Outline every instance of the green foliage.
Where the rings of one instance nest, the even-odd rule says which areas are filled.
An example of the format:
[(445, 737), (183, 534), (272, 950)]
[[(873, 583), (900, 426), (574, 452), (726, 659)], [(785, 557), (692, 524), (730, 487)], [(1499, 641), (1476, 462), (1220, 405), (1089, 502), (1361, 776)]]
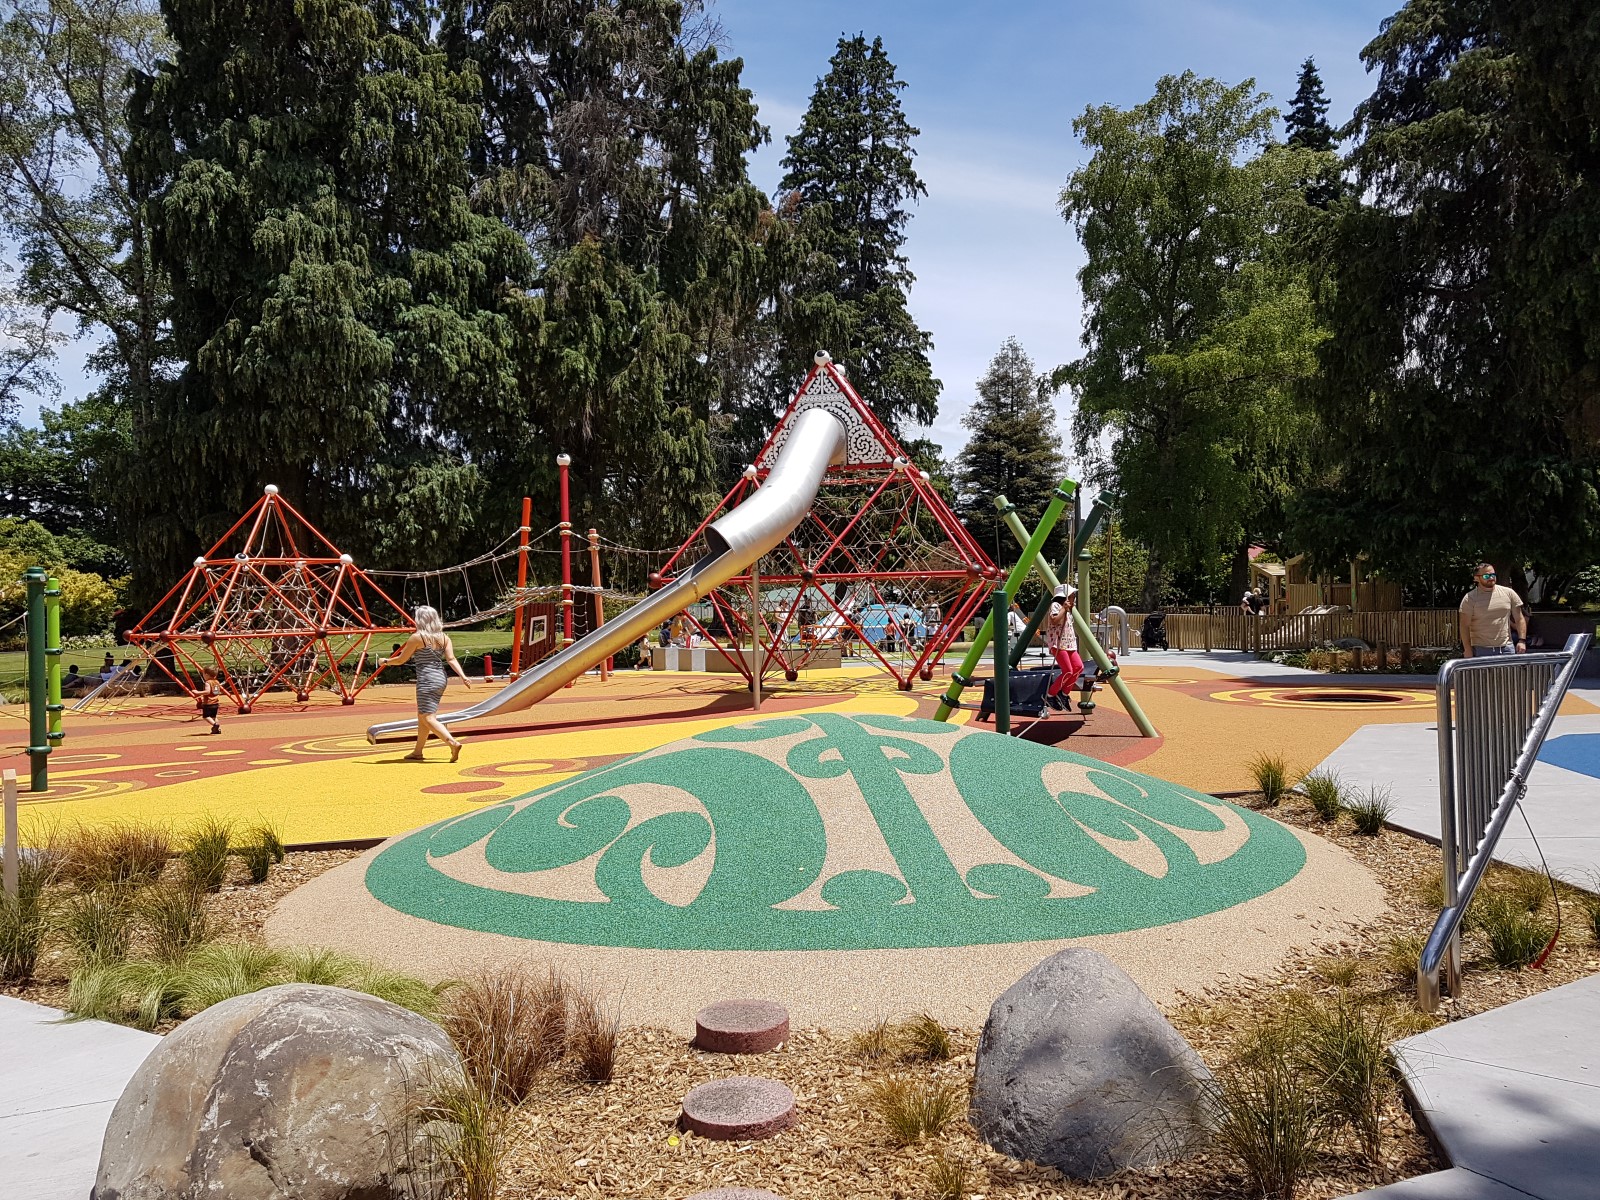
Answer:
[(1381, 1117), (1383, 1106), (1394, 1093), (1395, 1085), (1387, 1048), (1395, 1033), (1383, 1007), (1343, 994), (1333, 999), (1308, 1001), (1299, 1005), (1293, 1021), (1295, 1053), (1307, 1074), (1320, 1083), (1324, 1101), (1334, 1117), (1355, 1131), (1368, 1162), (1376, 1166), (1381, 1160)]
[(1301, 1179), (1310, 1171), (1319, 1155), (1326, 1149), (1335, 1124), (1318, 1080), (1278, 1046), (1270, 1045), (1234, 1058), (1218, 1069), (1206, 1087), (1208, 1104), (1213, 1114), (1212, 1138), (1216, 1149), (1249, 1177), (1254, 1194), (1269, 1200), (1293, 1200)]
[(1250, 81), (1231, 87), (1189, 74), (1162, 77), (1152, 100), (1129, 110), (1091, 106), (1073, 125), (1092, 154), (1061, 193), (1061, 209), (1083, 240), (1088, 262), (1079, 274), (1086, 306), (1085, 355), (1056, 373), (1078, 393), (1075, 446), (1094, 479), (1118, 492), (1128, 534), (1150, 550), (1143, 603), (1152, 605), (1172, 572), (1207, 568), (1219, 554), (1237, 556), (1250, 541), (1281, 542), (1285, 504), (1296, 488), (1309, 429), (1295, 390), (1315, 369), (1315, 348), (1323, 336), (1314, 315), (1300, 247), (1312, 214), (1302, 190), (1330, 161), (1313, 151), (1270, 145), (1274, 114)]
[(433, 1154), (444, 1167), (450, 1182), (448, 1194), (461, 1200), (496, 1200), (500, 1197), (506, 1157), (514, 1142), (513, 1115), (488, 1091), (468, 1078), (436, 1081), (422, 1099), (415, 1117), (430, 1131)]
[(1289, 788), (1289, 769), (1284, 759), (1280, 756), (1261, 753), (1248, 764), (1248, 768), (1265, 805), (1269, 807), (1278, 807)]
[(134, 931), (135, 912), (131, 894), (127, 888), (112, 885), (100, 887), (71, 897), (62, 905), (58, 919), (58, 926), (69, 948), (80, 963), (93, 965), (115, 963), (126, 958)]
[(312, 951), (280, 950), (239, 942), (200, 944), (178, 958), (89, 965), (75, 972), (70, 981), (66, 1009), (76, 1019), (99, 1019), (151, 1030), (164, 1022), (188, 1017), (220, 1001), (288, 982), (316, 982), (363, 991), (430, 1016), (437, 1009), (438, 993), (419, 980), (354, 960)]
[(1390, 790), (1374, 785), (1369, 788), (1365, 796), (1345, 799), (1344, 810), (1351, 818), (1358, 833), (1367, 836), (1377, 836), (1383, 829), (1395, 807)]
[(0, 420), (0, 517), (14, 518), (49, 530), (54, 549), (46, 560), (113, 580), (128, 572), (127, 560), (110, 542), (116, 539), (114, 506), (125, 468), (131, 430), (126, 409), (103, 388), (80, 400), (41, 410), (39, 428), (19, 426), (7, 429)]
[(61, 627), (64, 636), (99, 634), (108, 631), (119, 600), (118, 586), (124, 581), (109, 582), (97, 575), (67, 569), (14, 549), (0, 548), (0, 623), (13, 619), (26, 610), (26, 590), (16, 582), (25, 570), (34, 565), (44, 565), (59, 579), (61, 587)]
[(1307, 57), (1302, 64), (1297, 80), (1297, 89), (1285, 121), (1286, 142), (1291, 146), (1318, 152), (1327, 152), (1335, 149), (1337, 140), (1333, 130), (1326, 120), (1329, 105), (1320, 75), (1312, 57)]
[(853, 386), (893, 432), (934, 421), (941, 384), (931, 374), (929, 334), (917, 326), (906, 299), (914, 278), (902, 250), (910, 214), (905, 207), (927, 192), (913, 166), (913, 143), (919, 132), (904, 115), (899, 94), (905, 88), (878, 37), (869, 42), (861, 35), (840, 38), (826, 74), (819, 79), (797, 132), (788, 138), (777, 207), (805, 244), (804, 269), (780, 306), (775, 372), (778, 380), (798, 381), (810, 367), (813, 352), (825, 348), (847, 369)]
[[(1355, 114), (1351, 196), (1338, 207), (1323, 253), (1328, 269), (1318, 300), (1333, 337), (1324, 345), (1315, 401), (1329, 432), (1317, 478), (1296, 516), (1307, 546), (1328, 562), (1365, 549), (1375, 567), (1412, 575), (1455, 555), (1536, 567), (1553, 576), (1592, 565), (1600, 527), (1600, 418), (1593, 400), (1600, 363), (1600, 280), (1586, 267), (1600, 234), (1600, 191), (1593, 152), (1595, 63), (1600, 60), (1600, 36), (1589, 3), (1559, 0), (1500, 6), (1469, 0), (1409, 0), (1362, 52), (1376, 88)], [(1440, 504), (1442, 496), (1471, 496), (1465, 505)]]
[(1467, 915), (1471, 927), (1482, 932), (1489, 944), (1491, 956), (1496, 965), (1507, 970), (1521, 969), (1535, 961), (1555, 934), (1555, 925), (1538, 911), (1530, 910), (1524, 898), (1510, 891), (1490, 890), (1475, 896)]
[(209, 940), (213, 934), (212, 923), (205, 907), (204, 891), (193, 887), (186, 881), (175, 881), (148, 889), (140, 894), (135, 902), (136, 911), (148, 931), (154, 955), (159, 961), (172, 961), (180, 958), (192, 948)]
[(1600, 896), (1589, 890), (1577, 894), (1576, 898), (1583, 927), (1594, 942), (1600, 946)]
[[(1055, 426), (1052, 390), (1015, 337), (1007, 339), (991, 361), (987, 373), (977, 384), (977, 399), (961, 420), (971, 435), (956, 461), (957, 511), (980, 545), (994, 553), (997, 563), (1015, 562), (1017, 544), (994, 506), (994, 497), (1004, 495), (1014, 506), (1027, 529), (1033, 529), (1065, 474), (1066, 465)], [(1051, 540), (1058, 558), (1065, 534), (1060, 533)]]
[(18, 891), (15, 897), (0, 891), (0, 981), (26, 980), (31, 977), (49, 932), (53, 917), (53, 901), (49, 889), (56, 877), (58, 863), (52, 854), (35, 852), (19, 857)]
[(171, 838), (165, 827), (128, 822), (79, 826), (60, 839), (56, 847), (60, 857), (60, 877), (85, 890), (107, 887), (136, 886), (159, 879), (171, 855)]
[(1344, 807), (1344, 790), (1336, 771), (1313, 771), (1302, 779), (1300, 786), (1321, 821), (1330, 822), (1336, 821)]
[[(1097, 612), (1108, 604), (1120, 606), (1130, 613), (1139, 611), (1144, 583), (1148, 573), (1149, 555), (1147, 549), (1127, 535), (1125, 524), (1111, 516), (1085, 545), (1085, 551), (1089, 556), (1090, 586), (1090, 603)], [(1167, 602), (1166, 596), (1157, 596), (1158, 604)]]
[(226, 876), (228, 858), (233, 846), (235, 831), (231, 823), (209, 816), (202, 819), (183, 835), (179, 852), (188, 885), (198, 891), (214, 892), (219, 890)]
[(936, 1153), (927, 1168), (929, 1195), (933, 1200), (962, 1200), (968, 1193), (972, 1174), (968, 1166), (959, 1159), (948, 1158), (942, 1153)]

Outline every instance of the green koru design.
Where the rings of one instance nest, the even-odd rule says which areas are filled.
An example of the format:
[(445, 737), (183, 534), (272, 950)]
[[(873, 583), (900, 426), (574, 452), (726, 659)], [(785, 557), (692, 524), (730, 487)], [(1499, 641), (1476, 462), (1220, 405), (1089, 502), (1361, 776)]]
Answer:
[(986, 944), (1066, 938), (1156, 926), (1223, 909), (1273, 890), (1294, 877), (1305, 863), (1303, 846), (1287, 829), (1264, 817), (1186, 789), (1078, 755), (987, 732), (909, 718), (817, 714), (756, 721), (707, 733), (611, 764), (502, 804), (419, 830), (379, 853), (366, 874), (369, 892), (391, 908), (440, 924), (532, 939), (578, 944), (684, 949), (864, 949)]

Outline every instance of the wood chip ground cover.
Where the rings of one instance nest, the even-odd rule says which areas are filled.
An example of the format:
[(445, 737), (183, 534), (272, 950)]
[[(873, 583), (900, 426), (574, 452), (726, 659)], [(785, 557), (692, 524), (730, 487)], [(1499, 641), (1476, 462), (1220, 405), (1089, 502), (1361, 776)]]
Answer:
[[(1052, 1170), (1006, 1159), (981, 1144), (963, 1119), (921, 1144), (899, 1147), (867, 1102), (870, 1085), (887, 1073), (966, 1086), (971, 1078), (978, 1030), (952, 1030), (953, 1058), (940, 1064), (866, 1059), (848, 1034), (801, 1028), (776, 1053), (738, 1058), (697, 1052), (680, 1035), (661, 1029), (624, 1029), (615, 1080), (604, 1087), (579, 1083), (554, 1070), (515, 1113), (502, 1200), (673, 1200), (713, 1186), (761, 1187), (793, 1200), (900, 1200), (934, 1195), (927, 1172), (938, 1157), (967, 1167), (966, 1200), (1232, 1200), (1250, 1195), (1246, 1183), (1212, 1155), (1086, 1185), (1064, 1181)], [(1439, 849), (1395, 830), (1363, 838), (1345, 821), (1323, 825), (1303, 800), (1292, 796), (1268, 815), (1333, 840), (1376, 874), (1388, 894), (1389, 911), (1333, 945), (1292, 953), (1273, 974), (1223, 979), (1204, 994), (1185, 997), (1168, 1015), (1209, 1063), (1223, 1062), (1240, 1032), (1288, 991), (1331, 995), (1342, 988), (1386, 1006), (1403, 1029), (1428, 1025), (1409, 1000), (1410, 989), (1385, 962), (1391, 943), (1425, 934), (1438, 910), (1428, 894), (1437, 888)], [(751, 1073), (777, 1078), (795, 1090), (801, 1120), (797, 1127), (767, 1141), (746, 1144), (706, 1140), (675, 1129), (682, 1096), (695, 1085), (728, 1075)], [(1583, 928), (1569, 893), (1561, 939), (1544, 970), (1494, 970), (1476, 932), (1466, 936), (1467, 981), (1463, 998), (1447, 1000), (1439, 1017), (1454, 1021), (1600, 971), (1600, 948)], [(1325, 1200), (1441, 1167), (1405, 1106), (1396, 1099), (1384, 1109), (1382, 1162), (1375, 1172), (1347, 1144), (1334, 1147), (1299, 1193), (1303, 1200)], [(229, 936), (254, 939), (277, 897), (354, 855), (354, 851), (296, 852), (261, 886), (233, 883), (207, 902)], [(0, 989), (42, 1003), (61, 1003), (70, 962), (54, 951), (31, 984)]]

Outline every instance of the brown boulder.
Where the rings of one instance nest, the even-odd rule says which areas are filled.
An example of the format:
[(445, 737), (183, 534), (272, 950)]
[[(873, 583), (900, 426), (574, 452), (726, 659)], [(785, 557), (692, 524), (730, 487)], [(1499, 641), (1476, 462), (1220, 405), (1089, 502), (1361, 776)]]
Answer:
[(417, 1099), (431, 1084), (460, 1076), (460, 1060), (442, 1029), (413, 1012), (368, 995), (334, 987), (289, 984), (233, 998), (210, 1007), (168, 1035), (137, 1070), (113, 1110), (104, 1141), (92, 1200), (192, 1200), (222, 1196), (232, 1200), (386, 1200), (434, 1195), (429, 1138), (415, 1117)]

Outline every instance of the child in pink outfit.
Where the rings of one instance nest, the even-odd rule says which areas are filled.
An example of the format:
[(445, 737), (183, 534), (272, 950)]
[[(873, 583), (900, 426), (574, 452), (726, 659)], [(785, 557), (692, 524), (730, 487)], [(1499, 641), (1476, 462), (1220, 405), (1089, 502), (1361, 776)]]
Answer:
[(1046, 696), (1046, 702), (1059, 711), (1069, 711), (1071, 702), (1062, 695), (1076, 684), (1083, 671), (1083, 664), (1077, 648), (1076, 633), (1073, 620), (1077, 591), (1075, 587), (1063, 584), (1056, 589), (1046, 625), (1046, 646), (1057, 662), (1060, 672), (1052, 682)]

